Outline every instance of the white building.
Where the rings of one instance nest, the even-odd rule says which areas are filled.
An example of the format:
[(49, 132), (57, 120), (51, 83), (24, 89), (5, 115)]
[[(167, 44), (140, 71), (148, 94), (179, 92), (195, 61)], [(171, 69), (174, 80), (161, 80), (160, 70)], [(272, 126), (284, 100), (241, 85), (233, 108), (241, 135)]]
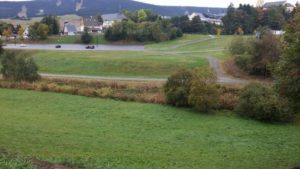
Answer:
[(200, 13), (191, 13), (193, 14), (189, 15), (189, 19), (192, 20), (194, 17), (199, 16), (201, 21), (209, 23), (218, 25), (222, 25), (223, 24), (221, 19), (211, 18), (206, 17), (204, 14)]
[(115, 14), (106, 14), (102, 15), (103, 23), (103, 28), (108, 28), (112, 26), (115, 22), (120, 22), (124, 19), (126, 19), (126, 18), (123, 14), (117, 13), (113, 13)]
[(286, 11), (291, 12), (294, 10), (295, 6), (290, 3), (289, 3), (285, 0), (284, 1), (268, 2), (263, 5), (263, 9), (266, 10), (268, 10), (268, 8), (273, 7), (277, 7), (282, 6), (286, 8)]

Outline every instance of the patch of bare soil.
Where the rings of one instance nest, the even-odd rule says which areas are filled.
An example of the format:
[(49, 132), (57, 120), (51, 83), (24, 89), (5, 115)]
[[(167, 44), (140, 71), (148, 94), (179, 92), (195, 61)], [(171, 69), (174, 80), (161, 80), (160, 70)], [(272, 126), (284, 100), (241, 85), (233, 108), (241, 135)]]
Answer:
[(34, 160), (33, 163), (33, 165), (39, 169), (78, 169), (80, 168), (71, 167), (63, 165), (51, 163), (46, 161)]
[(250, 75), (245, 72), (242, 70), (235, 64), (233, 58), (222, 63), (222, 68), (226, 74), (227, 74), (233, 77), (238, 78), (245, 79), (249, 80), (258, 81), (269, 83), (272, 83), (273, 81), (273, 79), (271, 78), (267, 78), (259, 76)]

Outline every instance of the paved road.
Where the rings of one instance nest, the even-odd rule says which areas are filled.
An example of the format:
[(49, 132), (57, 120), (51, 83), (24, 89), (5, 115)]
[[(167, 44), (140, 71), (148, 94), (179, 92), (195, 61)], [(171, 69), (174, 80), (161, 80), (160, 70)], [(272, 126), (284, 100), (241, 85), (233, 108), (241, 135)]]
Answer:
[(142, 45), (99, 45), (95, 45), (95, 49), (85, 49), (86, 45), (76, 44), (63, 44), (61, 48), (55, 48), (56, 45), (54, 44), (26, 44), (26, 47), (21, 47), (20, 44), (14, 45), (16, 44), (8, 44), (3, 48), (10, 49), (22, 49), (41, 50), (61, 50), (80, 51), (96, 51), (94, 50), (101, 51), (144, 51), (144, 46)]
[(218, 80), (219, 83), (230, 84), (246, 84), (249, 82), (246, 80), (244, 80), (231, 77), (226, 74), (221, 68), (221, 66), (218, 60), (212, 57), (210, 57), (208, 58), (210, 66), (215, 72), (216, 72)]

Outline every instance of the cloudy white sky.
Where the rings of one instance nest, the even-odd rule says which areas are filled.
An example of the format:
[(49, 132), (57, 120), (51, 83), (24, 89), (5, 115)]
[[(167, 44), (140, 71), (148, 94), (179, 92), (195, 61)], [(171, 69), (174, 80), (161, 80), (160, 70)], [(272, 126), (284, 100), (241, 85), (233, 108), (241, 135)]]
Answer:
[[(135, 0), (137, 1), (155, 4), (160, 5), (168, 5), (187, 6), (195, 6), (214, 7), (227, 7), (231, 2), (235, 4), (235, 6), (239, 6), (237, 5), (241, 3), (246, 4), (244, 3), (255, 5), (257, 1), (258, 0)], [(286, 0), (289, 2), (294, 4), (299, 0)], [(23, 1), (21, 0), (0, 0), (1, 1)], [(274, 1), (279, 1), (277, 0), (265, 0), (265, 2)]]

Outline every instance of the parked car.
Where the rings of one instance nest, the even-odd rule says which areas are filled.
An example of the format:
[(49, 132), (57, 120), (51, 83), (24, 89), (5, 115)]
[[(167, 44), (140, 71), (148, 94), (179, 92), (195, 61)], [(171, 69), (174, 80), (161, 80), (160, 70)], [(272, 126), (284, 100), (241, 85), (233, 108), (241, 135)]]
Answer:
[(55, 48), (61, 48), (61, 45), (56, 45)]
[(85, 47), (87, 48), (85, 49), (95, 49), (95, 46), (93, 45), (89, 45)]
[(27, 45), (25, 44), (20, 44), (20, 47), (27, 47)]

